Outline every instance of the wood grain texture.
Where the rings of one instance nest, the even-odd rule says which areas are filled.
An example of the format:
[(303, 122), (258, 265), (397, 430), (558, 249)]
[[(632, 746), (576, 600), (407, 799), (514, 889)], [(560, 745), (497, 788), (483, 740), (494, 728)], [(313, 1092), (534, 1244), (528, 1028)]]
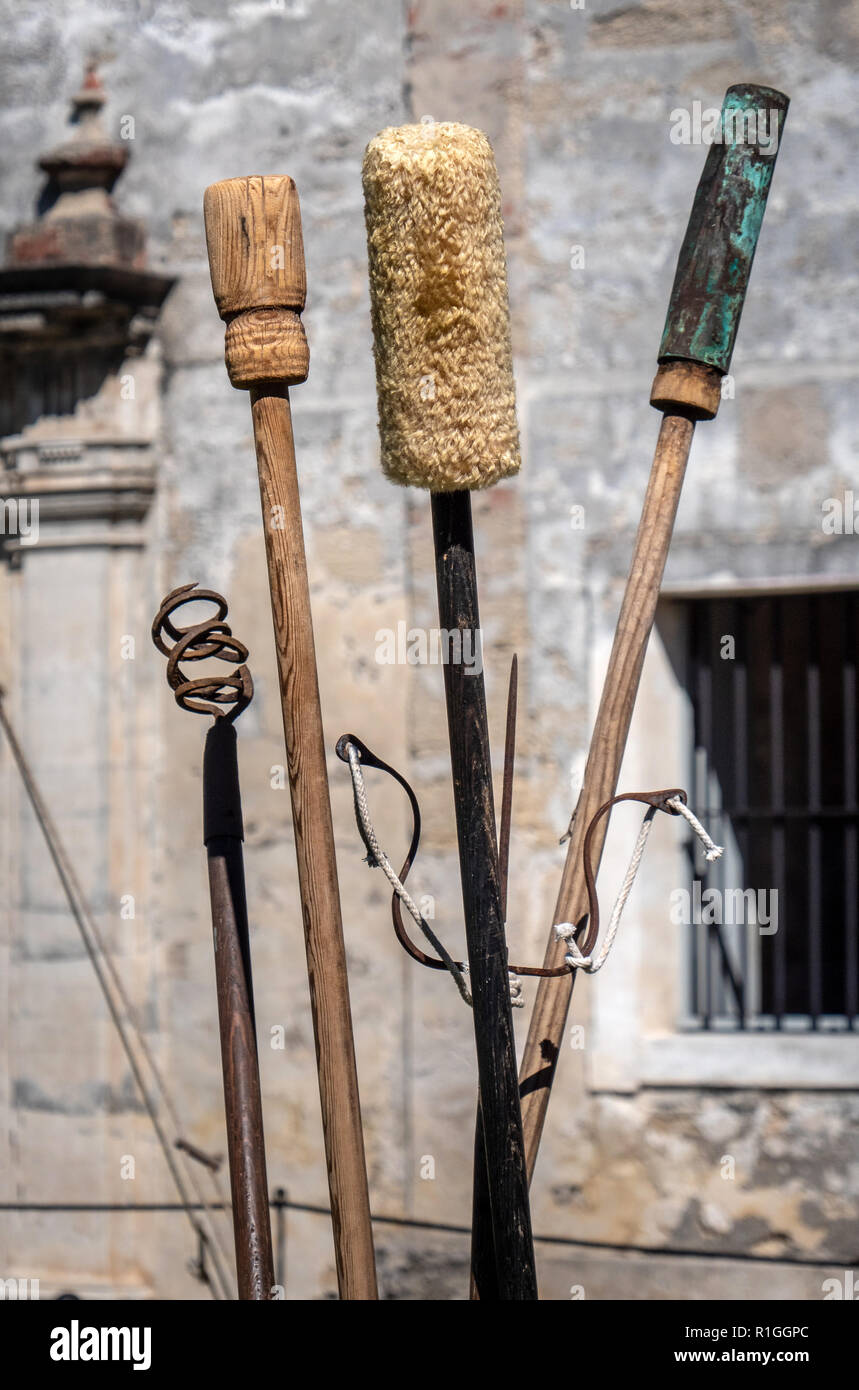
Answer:
[[(552, 924), (568, 921), (579, 923), (588, 910), (583, 867), (583, 844), (588, 825), (598, 808), (615, 794), (649, 636), (651, 632), (695, 424), (686, 414), (664, 415), (632, 556), (632, 560), (598, 712)], [(520, 1072), (523, 1127), (529, 1177), (533, 1173), (573, 988), (574, 975), (540, 979)], [(567, 946), (551, 932), (544, 962), (546, 967), (562, 966)], [(608, 824), (608, 815), (600, 823), (592, 841), (594, 868), (598, 867)]]
[(659, 366), (651, 390), (650, 403), (655, 409), (666, 412), (681, 410), (694, 419), (712, 419), (717, 414), (721, 400), (722, 374), (715, 368), (687, 361), (668, 361)]
[(225, 359), (231, 383), (238, 389), (248, 389), (264, 381), (293, 385), (305, 381), (309, 367), (309, 352), (300, 315), (306, 299), (306, 276), (298, 194), (292, 178), (253, 176), (212, 184), (204, 194), (204, 215), (212, 287), (220, 315), (226, 322)]
[(219, 1018), (238, 1289), (240, 1300), (272, 1300), (274, 1279), (259, 1072), (248, 963), (243, 947), (247, 940), (247, 924), (239, 894), (243, 877), (241, 847), (236, 840), (220, 839), (209, 842), (208, 863), (219, 1012)]
[(297, 313), (285, 308), (247, 310), (235, 316), (227, 326), (225, 337), (225, 360), (231, 384), (238, 389), (250, 389), (262, 380), (261, 371), (266, 373), (265, 379), (288, 385), (299, 384), (307, 379), (309, 368), (309, 350), (303, 325)]
[(288, 389), (256, 388), (251, 397), (282, 706), (297, 861), (316, 1049), (338, 1279), (341, 1299), (376, 1299), (377, 1292), (366, 1168), (332, 822), (299, 495)]
[[(482, 1190), (481, 1169), (485, 1166), (490, 1225), (474, 1265), (477, 1271), (494, 1256), (494, 1279), (489, 1275), (480, 1290), (481, 1299), (535, 1300), (537, 1290), (522, 1129), (497, 844), (488, 726), (483, 675), (453, 659), (444, 665), (451, 763), (478, 1070), (481, 1120), (475, 1158), (478, 1186)], [(443, 630), (479, 633), (479, 618), (470, 495), (464, 492), (433, 494), (432, 503), (440, 625)], [(480, 1153), (481, 1128), (484, 1153)]]
[(222, 319), (248, 309), (284, 307), (300, 313), (306, 300), (306, 277), (298, 193), (294, 181), (286, 176), (247, 176), (209, 185), (204, 194), (204, 216), (213, 294)]

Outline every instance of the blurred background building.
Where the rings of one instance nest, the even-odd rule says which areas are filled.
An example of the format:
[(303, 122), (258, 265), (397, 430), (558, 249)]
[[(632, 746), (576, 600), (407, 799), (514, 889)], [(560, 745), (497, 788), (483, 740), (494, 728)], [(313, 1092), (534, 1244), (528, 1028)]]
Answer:
[[(464, 1297), (470, 1207), (475, 1078), (471, 1021), (450, 979), (415, 967), (392, 938), (386, 883), (364, 863), (336, 738), (352, 730), (417, 787), (426, 829), (413, 879), (450, 950), (464, 950), (441, 671), (377, 661), (380, 630), (435, 625), (430, 521), (424, 498), (388, 485), (378, 467), (360, 169), (364, 145), (382, 127), (427, 116), (479, 125), (493, 140), (503, 191), (524, 466), (520, 478), (476, 498), (487, 682), (498, 754), (510, 655), (520, 654), (520, 720), (508, 925), (514, 956), (539, 963), (551, 922), (564, 848), (658, 426), (647, 400), (673, 271), (705, 149), (672, 141), (676, 112), (717, 107), (731, 82), (762, 80), (793, 99), (727, 395), (716, 422), (699, 427), (620, 790), (682, 785), (727, 855), (706, 866), (677, 822), (659, 819), (609, 966), (577, 987), (532, 1195), (540, 1278), (545, 1298), (817, 1298), (859, 1260), (859, 931), (856, 655), (859, 648), (859, 473), (856, 120), (859, 103), (859, 5), (853, 0), (605, 0), (454, 4), (451, 0), (266, 0), (245, 4), (86, 0), (59, 8), (5, 1), (0, 116), (0, 218), (8, 240), (0, 281), (0, 489), (5, 517), (0, 584), (0, 678), (15, 723), (194, 1146), (223, 1155), (223, 1105), (200, 803), (202, 724), (175, 709), (148, 627), (164, 593), (192, 579), (227, 595), (234, 632), (248, 644), (257, 693), (240, 726), (248, 883), (271, 1186), (287, 1193), (280, 1244), (287, 1298), (336, 1296), (311, 1028), (249, 410), (226, 380), (200, 213), (206, 184), (243, 173), (291, 173), (301, 191), (312, 371), (294, 404), (373, 1206), (384, 1297)], [(201, 1298), (196, 1247), (6, 745), (0, 761), (0, 1277), (39, 1279), (42, 1296)], [(410, 833), (401, 794), (384, 783), (370, 790), (382, 841), (395, 862)], [(639, 823), (626, 807), (614, 814), (600, 890), (611, 901)], [(38, 504), (38, 537), (12, 525)]]

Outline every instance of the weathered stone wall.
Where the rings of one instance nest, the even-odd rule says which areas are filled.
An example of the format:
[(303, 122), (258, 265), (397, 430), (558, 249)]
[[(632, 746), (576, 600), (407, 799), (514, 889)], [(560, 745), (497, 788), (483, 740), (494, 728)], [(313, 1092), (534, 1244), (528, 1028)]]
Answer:
[[(455, 954), (463, 948), (440, 670), (376, 663), (377, 630), (435, 624), (427, 498), (394, 490), (378, 471), (360, 173), (362, 149), (377, 129), (425, 114), (483, 126), (495, 145), (504, 196), (524, 466), (521, 478), (476, 499), (490, 717), (499, 749), (509, 655), (520, 653), (520, 728), (509, 912), (515, 955), (537, 961), (549, 929), (568, 822), (658, 426), (647, 400), (674, 261), (705, 152), (669, 141), (672, 108), (716, 104), (733, 80), (763, 80), (794, 98), (735, 359), (736, 396), (696, 438), (668, 581), (858, 575), (855, 536), (822, 534), (821, 502), (855, 484), (855, 126), (859, 6), (831, 0), (706, 4), (699, 0), (480, 3), (300, 0), (237, 6), (195, 0), (169, 5), (84, 2), (57, 10), (5, 4), (0, 163), (3, 230), (31, 218), (36, 154), (56, 140), (86, 56), (101, 52), (113, 123), (134, 117), (133, 159), (117, 193), (125, 213), (146, 220), (153, 260), (179, 276), (159, 330), (161, 388), (140, 387), (160, 417), (159, 478), (145, 549), (111, 577), (83, 565), (45, 574), (45, 587), (76, 585), (114, 702), (111, 739), (91, 732), (92, 757), (113, 779), (110, 854), (105, 819), (81, 820), (63, 748), (78, 718), (63, 692), (81, 676), (74, 643), (41, 691), (38, 718), (55, 726), (46, 750), (30, 720), (31, 746), (109, 936), (132, 972), (139, 1005), (196, 1144), (224, 1152), (222, 1101), (199, 796), (203, 725), (174, 708), (146, 627), (165, 591), (192, 578), (227, 594), (234, 630), (248, 645), (258, 695), (240, 723), (248, 879), (271, 1183), (310, 1206), (327, 1200), (287, 792), (277, 785), (283, 750), (248, 402), (227, 384), (202, 238), (201, 195), (208, 182), (247, 172), (290, 172), (300, 188), (307, 261), (311, 379), (293, 393), (327, 745), (349, 728), (407, 775), (420, 793), (426, 828), (415, 884), (435, 901), (435, 925)], [(631, 1297), (818, 1296), (826, 1273), (790, 1260), (856, 1261), (859, 1184), (855, 1136), (855, 1037), (836, 1040), (812, 1079), (800, 1039), (773, 1063), (692, 1061), (690, 1076), (647, 1049), (674, 1038), (678, 941), (661, 926), (677, 855), (657, 848), (610, 967), (575, 990), (585, 1047), (564, 1049), (533, 1194), (535, 1229), (598, 1246), (538, 1247), (544, 1296)], [(172, 1201), (175, 1195), (60, 901), (53, 904), (47, 945), (25, 904), (4, 914), (1, 1084), (3, 1201)], [(362, 863), (346, 773), (332, 756), (331, 777), (373, 1205), (376, 1212), (465, 1225), (469, 1218), (475, 1075), (470, 1020), (449, 980), (414, 968), (392, 940), (385, 883)], [(201, 1296), (184, 1265), (194, 1247), (181, 1213), (73, 1216), (0, 1213), (0, 1273), (164, 1297)], [(392, 1297), (463, 1296), (467, 1240), (454, 1234), (377, 1227), (381, 1286)], [(662, 639), (655, 640), (625, 770), (629, 786), (683, 783), (682, 746), (664, 720), (672, 695)], [(327, 1218), (298, 1211), (289, 1215), (289, 1297), (331, 1296), (336, 1287)], [(395, 859), (406, 836), (405, 806), (385, 784), (370, 789), (382, 839)], [(10, 810), (3, 873), (15, 878), (14, 835), (23, 836), (36, 876), (51, 873), (32, 822)], [(3, 679), (14, 689), (21, 631), (12, 596), (4, 606)], [(629, 849), (629, 821), (609, 840), (605, 897)], [(611, 1252), (615, 1245), (699, 1252), (691, 1258)], [(40, 979), (20, 995), (22, 959), (42, 956)], [(137, 638), (134, 662), (121, 662), (115, 637), (129, 628)], [(133, 933), (115, 905), (123, 891), (137, 896)], [(663, 949), (643, 954), (640, 921)], [(125, 1154), (137, 1158), (133, 1183), (119, 1176)], [(122, 421), (123, 402), (112, 399), (105, 420)], [(570, 526), (574, 505), (585, 507), (585, 529)]]

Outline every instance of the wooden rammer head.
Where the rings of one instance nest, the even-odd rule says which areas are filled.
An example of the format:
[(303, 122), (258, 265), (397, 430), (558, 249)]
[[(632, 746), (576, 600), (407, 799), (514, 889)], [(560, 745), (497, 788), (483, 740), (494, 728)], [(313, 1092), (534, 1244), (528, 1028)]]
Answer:
[(246, 176), (209, 185), (204, 196), (206, 238), (213, 292), (220, 316), (226, 322), (225, 357), (231, 383), (238, 389), (248, 389), (268, 383), (295, 384), (305, 381), (309, 367), (309, 350), (300, 316), (306, 298), (306, 278), (298, 194), (294, 181), (286, 176)]

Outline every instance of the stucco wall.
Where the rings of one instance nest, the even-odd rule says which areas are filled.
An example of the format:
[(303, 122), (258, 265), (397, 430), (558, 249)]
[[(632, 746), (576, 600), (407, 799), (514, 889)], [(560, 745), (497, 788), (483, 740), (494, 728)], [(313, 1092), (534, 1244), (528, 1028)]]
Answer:
[[(499, 753), (509, 655), (520, 653), (520, 726), (509, 920), (516, 955), (538, 961), (547, 935), (564, 851), (558, 845), (572, 808), (658, 425), (647, 398), (676, 256), (705, 151), (670, 142), (670, 112), (695, 100), (712, 107), (734, 80), (764, 80), (793, 98), (735, 359), (735, 396), (697, 436), (668, 572), (669, 583), (859, 575), (855, 536), (822, 533), (821, 503), (857, 483), (855, 139), (859, 6), (834, 0), (704, 4), (699, 0), (480, 3), (296, 0), (267, 4), (4, 4), (0, 162), (2, 230), (29, 219), (38, 185), (32, 161), (58, 139), (87, 55), (101, 53), (112, 127), (133, 115), (132, 161), (116, 192), (124, 211), (147, 222), (151, 261), (179, 276), (150, 355), (162, 382), (140, 390), (159, 412), (158, 489), (142, 552), (107, 578), (82, 565), (32, 581), (46, 605), (58, 585), (99, 617), (89, 630), (118, 724), (93, 755), (114, 771), (110, 890), (102, 861), (108, 823), (75, 821), (63, 748), (76, 720), (63, 686), (77, 678), (73, 643), (63, 670), (44, 675), (38, 714), (56, 727), (47, 749), (30, 719), (34, 758), (55, 792), (58, 824), (86, 861), (87, 886), (115, 945), (133, 970), (148, 1027), (196, 1143), (223, 1152), (222, 1101), (199, 799), (203, 724), (175, 709), (146, 628), (164, 592), (192, 578), (227, 594), (234, 630), (250, 647), (257, 697), (240, 722), (246, 849), (271, 1179), (299, 1203), (327, 1202), (287, 792), (271, 785), (283, 753), (249, 409), (227, 381), (203, 245), (201, 198), (207, 183), (247, 172), (289, 172), (299, 185), (307, 260), (311, 376), (293, 398), (327, 742), (351, 729), (417, 786), (426, 823), (415, 885), (435, 899), (435, 926), (453, 951), (463, 950), (440, 671), (376, 663), (376, 631), (436, 621), (427, 498), (393, 489), (378, 470), (360, 172), (362, 149), (378, 128), (427, 115), (482, 126), (495, 146), (504, 199), (524, 467), (521, 477), (475, 501), (490, 714)], [(638, 1064), (648, 1041), (673, 1035), (679, 941), (663, 931), (661, 951), (642, 950), (644, 925), (658, 934), (679, 861), (669, 828), (633, 901), (615, 961), (575, 993), (586, 1046), (564, 1049), (533, 1194), (535, 1231), (591, 1242), (771, 1257), (767, 1266), (539, 1246), (544, 1295), (562, 1298), (581, 1285), (588, 1297), (819, 1296), (824, 1271), (789, 1266), (790, 1257), (856, 1262), (859, 1179), (855, 1145), (855, 1037), (803, 1088), (809, 1068), (799, 1046), (771, 1070), (689, 1076)], [(59, 902), (45, 938), (23, 910), (7, 912), (2, 1029), (4, 1201), (166, 1200), (175, 1196), (100, 1009), (95, 983)], [(331, 777), (373, 1206), (377, 1212), (463, 1225), (469, 1221), (475, 1075), (470, 1019), (449, 980), (411, 965), (392, 940), (385, 883), (362, 863), (346, 773), (332, 757)], [(180, 1214), (46, 1216), (0, 1213), (0, 1271), (82, 1286), (102, 1280), (159, 1296), (200, 1297), (184, 1266), (194, 1247)], [(659, 638), (648, 666), (624, 775), (635, 786), (683, 782), (682, 709)], [(468, 1243), (458, 1235), (378, 1227), (380, 1275), (386, 1295), (460, 1297)], [(331, 1296), (336, 1286), (326, 1217), (294, 1212), (289, 1219), (289, 1297)], [(405, 808), (386, 784), (370, 788), (381, 836), (395, 860), (406, 840)], [(618, 820), (605, 865), (606, 898), (628, 854), (632, 822)], [(7, 576), (6, 684), (21, 661), (12, 576)], [(24, 834), (39, 874), (50, 872), (32, 823), (11, 811), (9, 835)], [(43, 957), (43, 986), (20, 995), (14, 973), (25, 956)], [(133, 940), (114, 905), (123, 890), (138, 898)], [(137, 635), (135, 661), (120, 664), (115, 627)], [(120, 1156), (137, 1155), (135, 1182), (120, 1178)], [(113, 1076), (109, 1116), (96, 1080)], [(110, 628), (105, 584), (121, 610)], [(574, 505), (585, 507), (585, 528), (570, 525)], [(267, 1045), (279, 1025), (287, 1046)]]

